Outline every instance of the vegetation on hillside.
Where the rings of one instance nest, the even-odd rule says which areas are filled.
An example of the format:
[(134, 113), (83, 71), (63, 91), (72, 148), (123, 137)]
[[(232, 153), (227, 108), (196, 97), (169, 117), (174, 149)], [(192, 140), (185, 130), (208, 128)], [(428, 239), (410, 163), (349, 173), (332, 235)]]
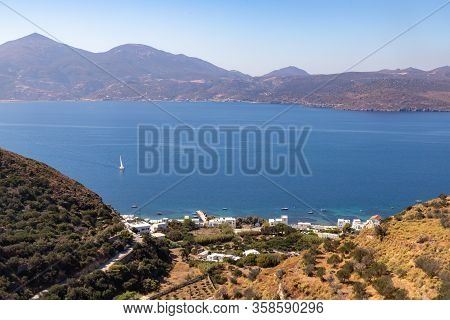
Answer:
[(138, 297), (142, 294), (153, 292), (159, 289), (162, 278), (168, 275), (171, 263), (171, 259), (170, 252), (164, 240), (156, 240), (150, 236), (145, 236), (142, 243), (137, 244), (129, 260), (114, 265), (107, 271), (98, 270), (82, 276), (78, 279), (72, 281), (66, 285), (56, 285), (50, 288), (48, 292), (43, 295), (42, 299), (102, 300), (105, 299), (130, 299)]
[(61, 282), (70, 277), (78, 276), (81, 272), (91, 269), (124, 248), (130, 240), (130, 235), (125, 231), (118, 215), (102, 202), (100, 197), (77, 182), (64, 176), (46, 165), (0, 149), (0, 299), (26, 299), (56, 283)]

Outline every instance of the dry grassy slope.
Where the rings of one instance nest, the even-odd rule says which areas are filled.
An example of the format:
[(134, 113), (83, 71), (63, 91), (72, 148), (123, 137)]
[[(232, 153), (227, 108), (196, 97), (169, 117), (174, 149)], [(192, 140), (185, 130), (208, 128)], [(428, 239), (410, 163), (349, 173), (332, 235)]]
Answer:
[[(442, 226), (438, 217), (443, 215), (447, 217), (450, 210), (450, 197), (443, 199), (438, 198), (412, 207), (391, 218), (384, 221), (383, 226), (387, 228), (387, 235), (381, 240), (374, 235), (374, 230), (365, 230), (351, 240), (361, 248), (373, 248), (376, 261), (385, 263), (390, 271), (395, 287), (407, 290), (408, 298), (415, 299), (432, 299), (436, 297), (441, 281), (438, 277), (431, 277), (415, 265), (415, 259), (421, 256), (431, 257), (439, 262), (442, 271), (449, 270), (450, 262), (450, 229), (446, 229)], [(236, 291), (244, 292), (250, 287), (258, 298), (271, 299), (282, 297), (288, 299), (355, 299), (352, 284), (358, 282), (367, 284), (368, 299), (383, 299), (372, 285), (353, 273), (348, 283), (341, 283), (335, 275), (345, 261), (351, 261), (351, 257), (346, 255), (343, 262), (335, 267), (328, 264), (327, 260), (333, 253), (326, 251), (321, 245), (316, 267), (325, 267), (325, 274), (321, 280), (318, 276), (308, 277), (303, 270), (304, 263), (302, 256), (290, 257), (274, 268), (262, 269), (256, 280), (252, 282), (245, 277), (237, 277), (237, 284), (228, 283), (224, 285), (230, 298), (236, 298)], [(277, 276), (277, 270), (283, 270), (285, 273), (281, 280)]]
[(355, 241), (360, 247), (374, 248), (376, 258), (380, 261), (385, 263), (394, 274), (394, 283), (399, 287), (406, 289), (410, 298), (425, 299), (435, 298), (439, 281), (436, 277), (431, 278), (420, 269), (415, 266), (415, 259), (421, 256), (431, 257), (439, 262), (443, 269), (449, 270), (450, 262), (450, 229), (442, 227), (438, 215), (448, 215), (450, 211), (450, 197), (434, 199), (422, 204), (418, 204), (387, 220), (383, 223), (387, 230), (387, 236), (381, 241), (368, 230), (356, 237)]

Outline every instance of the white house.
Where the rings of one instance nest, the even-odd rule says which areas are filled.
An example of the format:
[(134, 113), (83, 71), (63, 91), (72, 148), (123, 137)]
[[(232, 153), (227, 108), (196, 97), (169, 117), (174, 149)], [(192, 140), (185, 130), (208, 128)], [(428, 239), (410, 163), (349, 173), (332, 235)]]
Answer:
[(337, 226), (340, 230), (341, 229), (347, 224), (349, 224), (350, 226), (351, 222), (349, 219), (338, 219), (337, 222)]
[(302, 230), (307, 230), (311, 228), (312, 226), (312, 224), (308, 222), (298, 222), (297, 225), (297, 229)]
[(212, 219), (208, 221), (208, 227), (217, 227), (225, 223), (229, 225), (234, 229), (236, 228), (236, 219), (231, 217), (224, 217), (226, 218), (221, 217), (219, 218)]
[(357, 231), (359, 231), (364, 227), (364, 223), (360, 220), (362, 219), (353, 219), (351, 228)]
[(324, 238), (333, 239), (338, 239), (339, 237), (339, 235), (338, 234), (330, 233), (322, 233), (318, 232), (317, 234), (319, 238), (321, 238), (326, 239)]
[(243, 252), (244, 257), (245, 256), (247, 256), (251, 254), (258, 255), (260, 254), (259, 251), (258, 251), (254, 249), (250, 249)]
[(151, 226), (149, 223), (145, 222), (136, 222), (132, 223), (128, 223), (129, 228), (131, 229), (135, 229), (137, 234), (143, 234), (150, 233), (151, 231)]
[(206, 257), (206, 261), (217, 262), (221, 262), (226, 258), (230, 258), (236, 261), (240, 259), (241, 258), (236, 256), (224, 254), (218, 253), (212, 253), (207, 256)]
[(288, 225), (288, 217), (287, 215), (283, 215), (279, 218), (271, 219), (269, 219), (269, 224), (270, 226), (274, 226), (278, 224), (283, 224)]
[(151, 227), (151, 232), (155, 233), (156, 232), (166, 230), (168, 226), (167, 222), (157, 222), (159, 223), (152, 224)]
[(382, 217), (379, 215), (375, 215), (373, 216), (367, 220), (365, 224), (364, 223), (364, 228), (374, 228), (376, 226), (380, 225), (381, 221), (382, 221)]

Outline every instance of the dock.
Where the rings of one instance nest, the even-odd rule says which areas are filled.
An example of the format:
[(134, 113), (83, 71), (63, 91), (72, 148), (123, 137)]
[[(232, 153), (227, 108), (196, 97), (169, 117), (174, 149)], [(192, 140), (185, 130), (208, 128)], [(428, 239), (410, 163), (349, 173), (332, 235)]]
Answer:
[(201, 210), (197, 210), (196, 213), (197, 215), (203, 223), (206, 223), (207, 221), (207, 216), (205, 212)]

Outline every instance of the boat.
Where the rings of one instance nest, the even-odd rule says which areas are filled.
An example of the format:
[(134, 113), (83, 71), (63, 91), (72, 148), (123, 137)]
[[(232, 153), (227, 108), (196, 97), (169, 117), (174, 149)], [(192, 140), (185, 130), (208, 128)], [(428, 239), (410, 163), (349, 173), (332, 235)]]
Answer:
[(137, 208), (139, 207), (135, 204), (134, 204), (130, 207), (133, 208)]
[(306, 213), (310, 214), (314, 214), (314, 212), (312, 211), (310, 211)]
[(162, 212), (158, 212), (155, 214), (159, 215), (163, 215), (163, 213)]
[(222, 210), (228, 210), (228, 208), (222, 208)]
[(281, 208), (282, 211), (286, 211), (290, 209), (286, 207), (285, 208)]
[(120, 171), (124, 171), (125, 168), (121, 157), (120, 155), (120, 164), (119, 169)]
[(326, 212), (327, 210), (323, 208), (319, 210), (322, 212)]
[(416, 203), (422, 203), (422, 200), (416, 200)]

